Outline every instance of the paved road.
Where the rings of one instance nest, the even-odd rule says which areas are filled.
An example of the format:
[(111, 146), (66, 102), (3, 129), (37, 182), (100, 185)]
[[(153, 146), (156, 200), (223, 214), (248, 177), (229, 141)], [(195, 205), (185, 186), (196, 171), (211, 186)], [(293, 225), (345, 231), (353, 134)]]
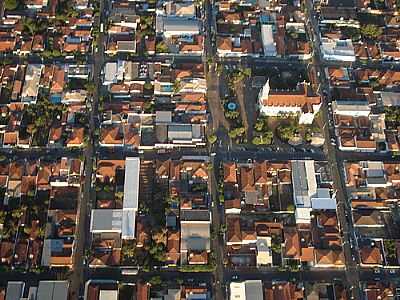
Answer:
[[(346, 192), (342, 170), (343, 165), (341, 160), (337, 158), (336, 146), (331, 144), (332, 133), (329, 126), (324, 126), (326, 140), (325, 145), (328, 160), (332, 168), (333, 182), (336, 189), (337, 211), (340, 226), (343, 233), (343, 249), (345, 257), (346, 267), (346, 276), (347, 288), (352, 291), (352, 296), (356, 299), (361, 299), (359, 284), (359, 276), (356, 259), (357, 246), (352, 235), (354, 231), (351, 215), (351, 209)], [(323, 99), (323, 103), (321, 108), (323, 123), (329, 125), (330, 115), (328, 109), (328, 103), (330, 99), (329, 90), (329, 81), (325, 76), (324, 69), (326, 66), (322, 59), (322, 55), (320, 51), (320, 35), (318, 23), (313, 6), (312, 0), (306, 0), (307, 12), (307, 23), (310, 32), (313, 36), (313, 45), (314, 53), (312, 63), (316, 72), (321, 75), (317, 78), (323, 90), (328, 92), (328, 96)]]
[(190, 281), (194, 280), (200, 282), (205, 282), (211, 284), (213, 279), (213, 274), (209, 272), (199, 272), (195, 273), (191, 272), (184, 272), (172, 271), (160, 270), (149, 272), (141, 272), (137, 275), (123, 275), (120, 268), (98, 268), (96, 269), (90, 269), (86, 271), (85, 277), (85, 281), (89, 279), (102, 280), (109, 280), (109, 279), (121, 281), (129, 283), (135, 283), (139, 279), (148, 280), (155, 276), (159, 276), (165, 280), (178, 279), (182, 279), (190, 282)]
[[(85, 252), (90, 246), (88, 235), (89, 233), (89, 212), (91, 207), (90, 203), (91, 195), (91, 181), (94, 159), (95, 148), (94, 134), (96, 127), (95, 122), (95, 118), (98, 114), (98, 107), (99, 93), (101, 89), (101, 69), (104, 63), (104, 44), (105, 38), (103, 33), (99, 33), (98, 50), (94, 55), (93, 78), (95, 88), (90, 108), (89, 117), (89, 142), (84, 152), (85, 162), (85, 178), (82, 196), (78, 210), (78, 216), (76, 238), (76, 243), (73, 266), (73, 272), (71, 277), (70, 292), (71, 299), (77, 299), (83, 292), (84, 274), (85, 266), (83, 263)], [(100, 0), (100, 10), (101, 14), (100, 19), (96, 22), (103, 22), (104, 18), (104, 0)]]
[[(221, 226), (224, 222), (223, 217), (220, 213), (219, 209), (219, 200), (217, 196), (217, 192), (216, 188), (218, 185), (216, 179), (216, 175), (219, 171), (219, 169), (213, 161), (214, 170), (210, 172), (209, 181), (211, 196), (213, 204), (211, 209), (212, 213), (212, 229), (214, 237), (211, 242), (212, 247), (214, 256), (216, 261), (216, 269), (214, 273), (214, 293), (215, 299), (226, 299), (226, 295), (224, 294), (224, 290), (222, 286), (225, 281), (224, 276), (224, 268), (223, 264), (224, 256), (224, 241), (222, 235), (219, 234)], [(212, 156), (212, 160), (216, 159)]]

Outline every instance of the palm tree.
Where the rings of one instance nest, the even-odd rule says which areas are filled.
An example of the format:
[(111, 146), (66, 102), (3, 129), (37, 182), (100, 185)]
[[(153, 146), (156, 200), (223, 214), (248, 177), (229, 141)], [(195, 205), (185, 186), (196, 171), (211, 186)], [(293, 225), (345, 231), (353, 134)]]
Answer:
[(43, 227), (39, 227), (38, 232), (38, 237), (43, 238), (45, 237), (45, 228)]

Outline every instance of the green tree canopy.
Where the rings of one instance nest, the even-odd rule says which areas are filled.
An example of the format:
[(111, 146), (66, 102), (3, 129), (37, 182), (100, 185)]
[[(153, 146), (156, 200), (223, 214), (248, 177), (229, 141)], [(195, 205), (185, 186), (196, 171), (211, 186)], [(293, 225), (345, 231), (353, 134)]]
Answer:
[(156, 44), (156, 52), (161, 53), (165, 53), (169, 52), (169, 48), (168, 47), (165, 43), (161, 41)]
[(18, 4), (17, 0), (5, 0), (4, 4), (4, 8), (7, 10), (15, 10), (17, 8)]
[(362, 35), (367, 38), (370, 39), (374, 39), (382, 35), (383, 31), (383, 29), (373, 24), (367, 24), (367, 25), (362, 27), (361, 30)]
[(281, 125), (277, 128), (277, 132), (281, 140), (287, 141), (296, 136), (297, 130), (296, 126), (290, 125)]
[(217, 136), (215, 134), (211, 134), (213, 135), (208, 136), (208, 141), (210, 144), (214, 144), (217, 140)]

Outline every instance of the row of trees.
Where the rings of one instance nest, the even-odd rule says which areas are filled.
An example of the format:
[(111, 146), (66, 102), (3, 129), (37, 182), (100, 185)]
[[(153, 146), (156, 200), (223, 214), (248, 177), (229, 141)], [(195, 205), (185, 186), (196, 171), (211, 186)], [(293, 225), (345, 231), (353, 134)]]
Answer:
[(350, 26), (342, 28), (342, 33), (346, 36), (352, 39), (352, 41), (356, 42), (360, 40), (363, 38), (368, 41), (372, 41), (379, 37), (383, 34), (383, 30), (382, 27), (380, 27), (374, 24), (368, 24), (361, 27), (362, 28), (350, 27)]
[(397, 128), (400, 124), (400, 108), (390, 107), (386, 107), (384, 110), (385, 116), (385, 120), (387, 128), (392, 129), (397, 129)]
[(25, 125), (27, 129), (27, 133), (33, 135), (38, 144), (41, 145), (47, 142), (47, 134), (54, 120), (61, 119), (62, 113), (66, 111), (66, 107), (61, 105), (57, 105), (50, 102), (48, 99), (45, 98), (38, 101), (37, 104), (29, 105), (25, 112), (23, 120)]

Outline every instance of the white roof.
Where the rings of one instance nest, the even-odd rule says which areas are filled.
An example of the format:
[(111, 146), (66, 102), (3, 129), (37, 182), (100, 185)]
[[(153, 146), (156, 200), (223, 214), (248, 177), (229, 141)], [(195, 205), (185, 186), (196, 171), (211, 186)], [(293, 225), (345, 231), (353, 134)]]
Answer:
[(275, 56), (277, 55), (276, 48), (273, 36), (273, 25), (264, 24), (262, 25), (261, 26), (261, 34), (264, 51), (264, 55), (267, 56)]
[(263, 285), (261, 280), (246, 280), (245, 283), (246, 300), (256, 300), (263, 299)]
[(172, 112), (170, 111), (156, 111), (156, 123), (170, 123), (172, 120)]
[(117, 63), (115, 62), (107, 62), (105, 66), (105, 72), (104, 70), (105, 76), (105, 81), (109, 81), (113, 82), (116, 77), (117, 71)]
[(336, 208), (336, 200), (332, 198), (313, 198), (312, 201), (312, 208), (315, 210), (324, 210), (328, 209), (331, 210), (335, 210)]
[(245, 286), (244, 282), (231, 282), (230, 285), (230, 299), (233, 300), (246, 300)]
[(310, 196), (315, 192), (316, 186), (316, 182), (314, 166), (314, 161), (299, 161), (292, 161), (292, 180), (294, 200), (294, 204), (298, 207), (311, 207)]
[(136, 212), (138, 208), (139, 184), (140, 163), (140, 159), (137, 157), (127, 157), (125, 163), (124, 195), (123, 203), (122, 218), (122, 239), (135, 239), (135, 222)]
[(331, 40), (326, 38), (322, 38), (321, 47), (320, 47), (324, 57), (335, 60), (340, 59), (347, 61), (355, 61), (355, 57), (354, 48), (351, 40)]
[(92, 209), (91, 217), (90, 230), (92, 233), (99, 232), (117, 232), (117, 233), (122, 231), (122, 209)]
[(7, 283), (6, 298), (4, 299), (9, 300), (19, 300), (22, 296), (24, 290), (25, 284), (25, 283), (21, 281), (10, 281)]
[(371, 109), (366, 101), (343, 100), (342, 100), (336, 100), (338, 101), (333, 101), (332, 107), (334, 112), (341, 114), (341, 113), (351, 111), (352, 113), (355, 112), (361, 111), (369, 113)]
[(311, 219), (311, 207), (304, 208), (302, 207), (296, 207), (295, 212), (296, 223), (310, 223)]
[(39, 284), (37, 294), (37, 299), (44, 300), (67, 300), (68, 298), (68, 292), (69, 282), (67, 281), (40, 281)]
[(122, 236), (121, 234), (122, 239), (134, 239), (135, 237), (135, 223), (136, 211), (131, 209), (123, 209), (122, 214)]
[(175, 17), (170, 16), (162, 18), (162, 22), (164, 34), (166, 33), (183, 35), (188, 34), (199, 34), (200, 30), (200, 23), (199, 21), (195, 19), (191, 19), (183, 17)]
[(118, 291), (116, 290), (100, 290), (99, 296), (99, 300), (117, 300), (118, 298)]
[(197, 222), (193, 221), (189, 223), (187, 222), (181, 222), (181, 250), (198, 250), (200, 251), (205, 250), (210, 250), (210, 224), (202, 221)]
[(390, 92), (381, 92), (381, 96), (382, 100), (384, 106), (400, 106), (400, 93)]
[(168, 126), (168, 139), (171, 140), (191, 140), (193, 136), (192, 125), (190, 124), (172, 124)]
[(139, 183), (140, 161), (138, 157), (127, 157), (125, 163), (125, 169), (124, 190), (123, 209), (131, 209), (138, 210)]

